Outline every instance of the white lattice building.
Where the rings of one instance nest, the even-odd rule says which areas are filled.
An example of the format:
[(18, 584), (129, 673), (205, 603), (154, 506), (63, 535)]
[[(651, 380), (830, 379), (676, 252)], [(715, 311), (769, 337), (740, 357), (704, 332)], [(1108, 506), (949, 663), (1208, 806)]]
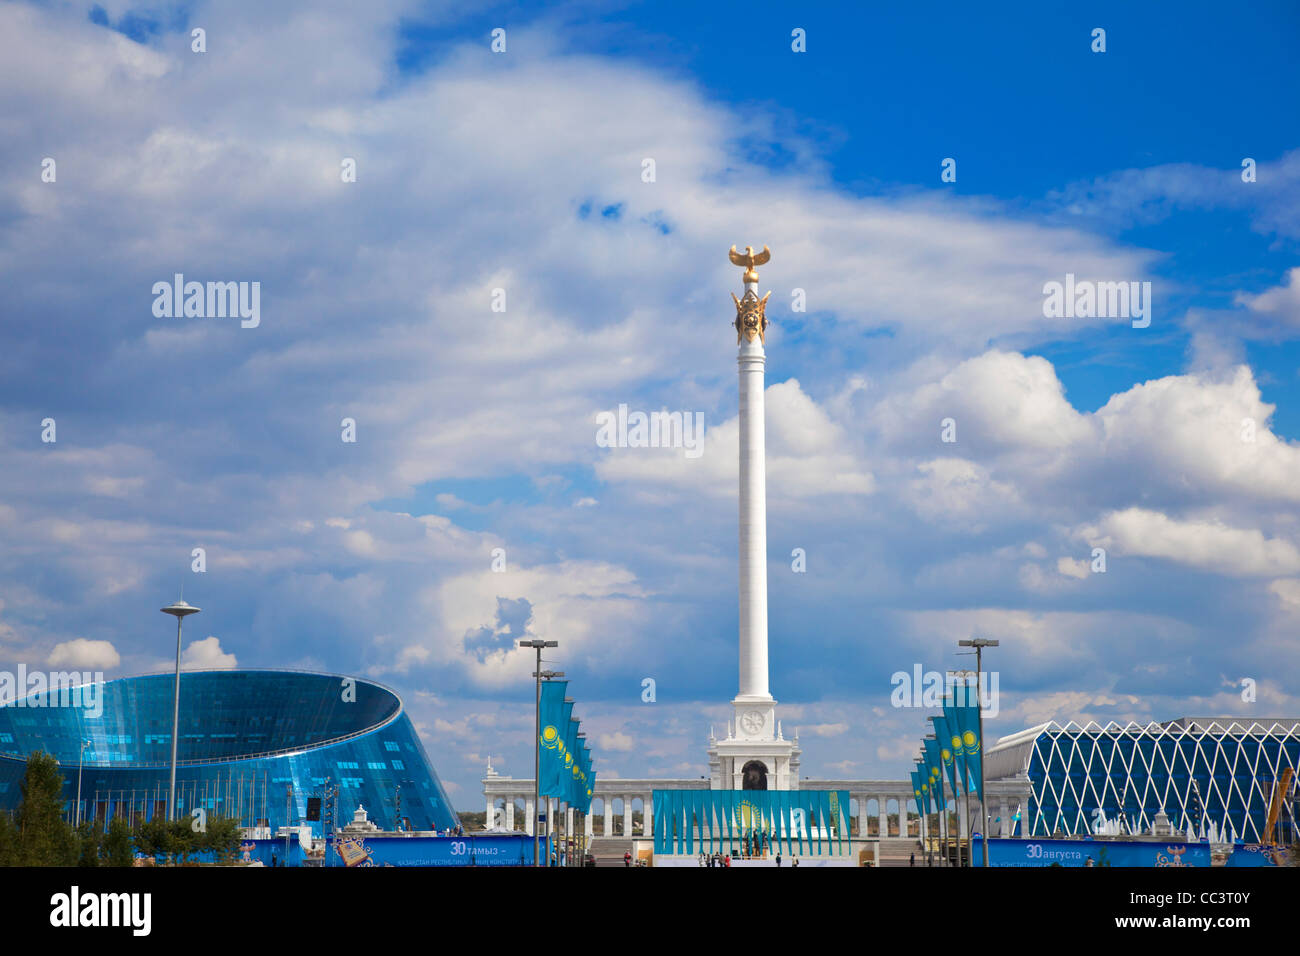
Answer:
[(1121, 820), (1126, 833), (1151, 830), (1156, 814), (1163, 810), (1176, 830), (1201, 835), (1210, 824), (1247, 842), (1260, 842), (1277, 782), (1289, 766), (1294, 776), (1280, 807), (1284, 838), (1295, 838), (1295, 773), (1300, 764), (1300, 720), (1299, 719), (1181, 718), (1160, 723), (1088, 725), (1046, 723), (1003, 738), (987, 752), (985, 769), (988, 780), (1028, 777), (1030, 789), (1028, 812), (1024, 814), (1024, 835), (1040, 836), (1089, 834), (1099, 807), (1107, 820)]

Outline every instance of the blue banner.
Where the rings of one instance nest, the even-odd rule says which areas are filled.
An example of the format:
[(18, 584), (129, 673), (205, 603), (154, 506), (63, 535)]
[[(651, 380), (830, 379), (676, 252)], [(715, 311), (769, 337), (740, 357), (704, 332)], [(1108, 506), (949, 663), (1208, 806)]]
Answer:
[[(513, 834), (452, 837), (347, 837), (329, 842), (329, 854), (324, 860), (308, 861), (297, 839), (243, 840), (237, 858), (245, 862), (259, 861), (266, 866), (296, 866), (319, 865), (338, 868), (383, 866), (406, 867), (531, 866), (533, 854), (533, 838), (522, 833)], [(550, 841), (542, 836), (541, 845), (544, 856), (549, 857)]]
[(977, 705), (970, 704), (956, 707), (956, 712), (962, 737), (963, 753), (969, 776), (969, 787), (973, 789), (982, 802), (983, 798), (980, 782), (982, 751), (982, 742), (979, 738), (979, 714)]
[(541, 797), (555, 797), (561, 795), (560, 786), (562, 782), (564, 739), (568, 724), (568, 716), (564, 711), (567, 681), (546, 681), (541, 684), (539, 746), (539, 758), (540, 770), (538, 783)]
[(693, 855), (704, 852), (726, 852), (735, 855), (835, 855), (847, 852), (849, 792), (845, 791), (771, 791), (655, 790), (651, 810), (655, 823), (655, 853), (674, 855)]
[(970, 778), (966, 763), (965, 751), (960, 724), (958, 718), (954, 698), (950, 696), (944, 700), (943, 709), (943, 714), (946, 727), (949, 735), (948, 740), (953, 752), (955, 773), (963, 793), (969, 793), (971, 789), (968, 783)]
[[(995, 838), (989, 841), (989, 867), (1046, 867), (1057, 865), (1064, 867), (1129, 867), (1144, 868), (1211, 867), (1211, 850), (1209, 844), (1159, 841), (1065, 840), (1022, 840)], [(973, 865), (982, 866), (982, 839), (974, 838), (972, 842)]]
[[(918, 812), (918, 816), (923, 818), (926, 816), (925, 809), (922, 802), (923, 795), (918, 771), (914, 769), (910, 772), (910, 776), (914, 791), (913, 795), (915, 804)], [(900, 832), (906, 832), (905, 826), (900, 823)]]
[(942, 775), (942, 761), (939, 751), (939, 745), (936, 739), (927, 736), (923, 741), (926, 758), (927, 771), (932, 795), (936, 801), (938, 809), (941, 813), (946, 807), (944, 795)]
[(958, 785), (956, 757), (953, 741), (954, 737), (948, 725), (946, 717), (942, 714), (930, 718), (934, 722), (936, 737), (939, 744), (939, 750), (944, 769), (947, 775), (954, 801), (958, 799)]

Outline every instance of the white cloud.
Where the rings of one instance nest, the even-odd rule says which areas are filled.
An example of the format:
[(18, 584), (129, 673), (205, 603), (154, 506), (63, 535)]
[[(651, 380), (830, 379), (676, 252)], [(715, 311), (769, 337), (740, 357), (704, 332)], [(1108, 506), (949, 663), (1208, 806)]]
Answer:
[(600, 748), (611, 751), (620, 752), (631, 752), (635, 746), (635, 742), (632, 737), (622, 732), (616, 732), (611, 734), (601, 734), (598, 739)]
[(120, 667), (121, 659), (112, 642), (105, 640), (90, 640), (82, 638), (78, 638), (56, 644), (47, 657), (46, 662), (49, 667), (70, 667), (98, 671), (107, 671)]
[(1235, 528), (1214, 520), (1175, 520), (1161, 513), (1138, 508), (1131, 508), (1105, 515), (1097, 525), (1080, 529), (1080, 537), (1120, 555), (1157, 557), (1228, 575), (1251, 577), (1300, 574), (1300, 551), (1293, 542), (1277, 538), (1266, 538), (1259, 530)]
[[(769, 495), (798, 498), (827, 494), (858, 495), (871, 494), (875, 482), (869, 470), (855, 457), (849, 436), (802, 389), (797, 379), (767, 386), (765, 392), (766, 466)], [(739, 443), (739, 420), (738, 415), (707, 429), (701, 457), (689, 459), (681, 450), (628, 448), (611, 450), (596, 465), (597, 474), (606, 481), (669, 484), (701, 494), (730, 497), (737, 495)]]
[(204, 639), (190, 643), (184, 649), (181, 659), (182, 670), (234, 669), (238, 666), (236, 656), (223, 652), (218, 637), (210, 636)]
[(1063, 556), (1057, 560), (1057, 569), (1059, 573), (1065, 576), (1083, 580), (1087, 578), (1091, 572), (1091, 565), (1089, 561)]
[(840, 735), (844, 733), (848, 730), (848, 724), (841, 722), (829, 723), (808, 725), (800, 727), (800, 732), (804, 734), (809, 734), (821, 737), (831, 737)]
[(1243, 306), (1252, 312), (1270, 317), (1288, 326), (1300, 327), (1300, 267), (1294, 267), (1287, 272), (1285, 284), (1271, 288), (1260, 294), (1238, 293), (1234, 299), (1235, 303)]

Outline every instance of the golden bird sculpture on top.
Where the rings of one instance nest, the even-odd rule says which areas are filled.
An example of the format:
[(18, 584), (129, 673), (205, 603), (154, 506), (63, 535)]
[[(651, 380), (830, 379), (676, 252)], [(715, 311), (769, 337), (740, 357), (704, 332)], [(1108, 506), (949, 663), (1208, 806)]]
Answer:
[(742, 278), (744, 282), (757, 282), (758, 276), (754, 266), (762, 265), (768, 262), (771, 256), (770, 250), (765, 244), (761, 253), (755, 254), (752, 246), (745, 246), (745, 254), (738, 253), (734, 244), (729, 251), (729, 258), (733, 265), (745, 267), (747, 271)]
[[(747, 290), (743, 298), (737, 298), (733, 292), (732, 297), (737, 309), (737, 315), (734, 325), (738, 335), (738, 344), (745, 338), (752, 342), (756, 336), (761, 342), (765, 342), (765, 331), (768, 324), (765, 315), (765, 306), (771, 291), (759, 299), (753, 290)], [(767, 263), (771, 257), (770, 249), (765, 245), (760, 253), (754, 253), (752, 246), (746, 246), (744, 254), (738, 253), (734, 244), (729, 251), (729, 259), (735, 265), (744, 267), (746, 271), (743, 276), (743, 280), (746, 284), (759, 282), (755, 266)]]

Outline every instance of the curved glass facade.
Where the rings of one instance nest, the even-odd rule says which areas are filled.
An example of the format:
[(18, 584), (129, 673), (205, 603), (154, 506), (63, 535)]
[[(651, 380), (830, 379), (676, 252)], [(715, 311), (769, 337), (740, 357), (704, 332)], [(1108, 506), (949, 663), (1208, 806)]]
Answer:
[[(184, 672), (181, 677), (177, 770), (178, 814), (202, 805), (209, 813), (235, 816), (246, 826), (278, 826), (311, 822), (318, 833), (330, 820), (307, 821), (319, 799), (321, 815), (346, 824), (360, 804), (383, 830), (444, 830), (459, 822), (396, 693), (373, 682), (341, 676), (284, 671), (236, 671)], [(81, 818), (148, 818), (165, 815), (169, 784), (174, 674), (119, 679), (96, 686), (102, 697), (92, 707), (79, 695), (35, 694), (0, 708), (0, 809), (16, 809), (28, 753), (47, 750), (61, 763), (70, 817), (75, 811), (81, 743), (86, 742), (81, 770)]]

